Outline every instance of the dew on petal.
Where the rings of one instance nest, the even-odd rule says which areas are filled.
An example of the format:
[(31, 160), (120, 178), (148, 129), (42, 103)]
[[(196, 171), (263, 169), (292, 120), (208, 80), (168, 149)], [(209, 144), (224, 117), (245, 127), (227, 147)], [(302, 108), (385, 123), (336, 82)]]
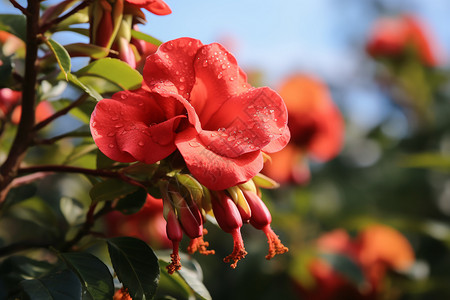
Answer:
[(112, 116), (111, 119), (112, 121), (116, 121), (120, 119), (119, 118), (115, 116)]
[(200, 145), (200, 143), (194, 141), (190, 141), (189, 144), (191, 147), (199, 147)]
[(109, 137), (113, 137), (115, 134), (115, 132), (110, 132), (106, 135)]
[(208, 65), (208, 60), (204, 60), (202, 64), (203, 67), (207, 67)]
[(115, 124), (114, 127), (116, 128), (120, 128), (124, 126), (125, 125), (118, 123), (120, 124)]
[(181, 82), (185, 82), (185, 76), (184, 78), (183, 76), (179, 78), (180, 83)]
[(232, 81), (236, 78), (233, 77), (230, 77), (229, 80)]
[(228, 67), (224, 64), (222, 64), (221, 67), (222, 69), (226, 69)]
[(123, 101), (124, 100), (127, 98), (127, 95), (123, 93), (121, 95), (120, 93), (120, 97)]
[(95, 128), (97, 124), (94, 120), (94, 123), (93, 121), (91, 126), (94, 128)]
[(145, 143), (143, 141), (139, 141), (138, 144), (140, 147), (143, 147)]
[(186, 88), (184, 87), (186, 86), (182, 85), (180, 87), (179, 85), (179, 90), (182, 91)]
[(221, 79), (223, 75), (221, 71), (217, 76), (218, 79)]
[(112, 144), (112, 143), (107, 146), (110, 148), (114, 148), (115, 147), (114, 144)]

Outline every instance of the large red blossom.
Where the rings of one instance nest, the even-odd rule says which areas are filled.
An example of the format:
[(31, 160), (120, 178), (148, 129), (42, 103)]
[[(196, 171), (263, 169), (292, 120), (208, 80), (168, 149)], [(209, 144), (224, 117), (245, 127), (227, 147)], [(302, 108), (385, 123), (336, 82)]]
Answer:
[(374, 57), (396, 57), (404, 53), (408, 50), (414, 50), (421, 61), (428, 66), (436, 66), (442, 63), (442, 59), (439, 55), (440, 50), (436, 41), (423, 22), (416, 17), (411, 15), (404, 15), (396, 17), (385, 17), (376, 21), (370, 34), (366, 48), (368, 53)]
[[(190, 172), (205, 186), (214, 190), (221, 190), (247, 181), (254, 176), (263, 168), (263, 152), (275, 152), (283, 148), (289, 140), (289, 131), (287, 127), (287, 112), (284, 102), (278, 94), (267, 87), (253, 88), (246, 81), (246, 75), (239, 67), (234, 57), (219, 44), (203, 45), (199, 40), (188, 38), (182, 38), (162, 44), (156, 52), (148, 57), (144, 69), (144, 89), (138, 92), (122, 92), (99, 102), (91, 118), (91, 126), (94, 139), (101, 151), (111, 158), (119, 161), (128, 162), (136, 160), (151, 163), (165, 158), (176, 149), (181, 153)], [(148, 133), (142, 131), (152, 131), (151, 138)], [(124, 125), (118, 129), (119, 123)]]

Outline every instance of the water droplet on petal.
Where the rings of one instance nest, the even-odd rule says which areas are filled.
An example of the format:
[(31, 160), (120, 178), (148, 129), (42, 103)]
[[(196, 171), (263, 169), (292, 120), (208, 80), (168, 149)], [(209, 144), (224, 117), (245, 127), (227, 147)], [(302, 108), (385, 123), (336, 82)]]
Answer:
[(205, 55), (207, 52), (205, 48), (202, 48), (201, 53)]
[(127, 95), (123, 93), (121, 95), (120, 93), (120, 98), (123, 100), (127, 98)]
[(115, 124), (114, 127), (116, 128), (120, 128), (124, 126), (125, 125), (118, 123), (120, 124)]
[(138, 144), (141, 148), (142, 147), (144, 146), (144, 142), (143, 141), (139, 141)]
[(191, 147), (199, 147), (200, 145), (198, 142), (194, 141), (190, 141), (189, 144)]
[(208, 60), (204, 60), (202, 64), (203, 67), (207, 67), (208, 65)]
[(226, 69), (227, 68), (225, 64), (222, 64), (221, 67), (222, 69)]
[(96, 127), (97, 123), (94, 121), (93, 123), (92, 121), (92, 126), (93, 128)]
[(165, 45), (165, 49), (169, 51), (173, 49), (173, 44), (172, 43), (168, 43)]
[(142, 102), (140, 102), (139, 101), (138, 106), (143, 106), (145, 104)]
[(108, 147), (110, 148), (114, 148), (115, 147), (114, 144), (109, 144)]
[(167, 53), (165, 56), (166, 59), (169, 59), (169, 55)]
[(113, 121), (115, 121), (119, 120), (119, 118), (115, 116), (111, 117), (112, 122)]
[(185, 82), (185, 76), (184, 78), (183, 76), (179, 78), (180, 83), (181, 82)]
[(184, 87), (186, 86), (182, 85), (180, 87), (179, 85), (179, 90), (182, 91), (186, 88)]
[(221, 79), (223, 75), (221, 71), (217, 76), (218, 79)]
[(113, 137), (115, 134), (115, 132), (110, 132), (106, 135), (109, 137)]
[(229, 80), (232, 81), (234, 80), (234, 77), (230, 77)]

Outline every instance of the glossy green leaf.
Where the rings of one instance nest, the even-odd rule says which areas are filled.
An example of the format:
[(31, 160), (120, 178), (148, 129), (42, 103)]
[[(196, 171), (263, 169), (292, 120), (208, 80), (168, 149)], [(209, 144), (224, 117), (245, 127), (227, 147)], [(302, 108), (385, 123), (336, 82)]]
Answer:
[(106, 265), (102, 261), (92, 254), (84, 252), (73, 252), (71, 253), (62, 253), (61, 257), (71, 270), (74, 271), (80, 280), (84, 291), (83, 296), (84, 299), (112, 299), (114, 292), (114, 288), (113, 279)]
[(194, 201), (199, 205), (201, 205), (201, 203), (203, 196), (203, 188), (201, 184), (192, 176), (188, 174), (184, 174), (178, 173), (176, 176), (177, 181), (182, 185), (188, 190), (193, 201)]
[(137, 188), (139, 189), (132, 193), (127, 195), (119, 200), (115, 208), (125, 214), (132, 214), (137, 212), (142, 208), (146, 201), (147, 196), (147, 192), (146, 190), (142, 188)]
[(71, 71), (71, 59), (68, 52), (67, 51), (62, 45), (55, 41), (51, 39), (47, 39), (47, 44), (54, 54), (56, 58), (57, 62), (67, 81), (69, 80), (68, 75)]
[(81, 299), (82, 295), (82, 286), (77, 276), (71, 270), (64, 270), (58, 272), (52, 273), (40, 278), (29, 280), (25, 280), (20, 283), (23, 292), (27, 295), (29, 300), (58, 300), (63, 299), (68, 300), (72, 299), (77, 300)]
[(91, 190), (90, 189), (90, 194), (92, 201), (96, 202), (107, 201), (113, 201), (111, 200), (122, 198), (129, 194), (136, 192), (138, 188), (137, 186), (131, 185), (120, 180), (116, 179), (108, 179), (93, 186)]
[(2, 30), (10, 33), (16, 36), (24, 41), (26, 40), (26, 19), (24, 15), (10, 14), (3, 14), (1, 15), (0, 16), (0, 30)]
[(96, 45), (83, 43), (72, 43), (74, 44), (69, 44), (65, 45), (65, 48), (69, 54), (79, 56), (87, 56), (96, 59), (104, 58), (108, 55), (110, 50), (107, 48), (101, 47)]
[(35, 260), (25, 256), (19, 256), (15, 255), (7, 258), (0, 264), (0, 277), (3, 282), (7, 285), (13, 287), (18, 283), (26, 278), (34, 278), (38, 277), (47, 272), (54, 266), (46, 261), (41, 261)]
[(133, 300), (150, 299), (154, 298), (159, 281), (160, 272), (158, 260), (152, 249), (144, 242), (138, 239), (129, 237), (116, 237), (107, 240), (108, 248), (114, 269), (119, 279), (128, 290)]
[(85, 84), (81, 82), (78, 78), (78, 77), (71, 73), (69, 73), (68, 76), (68, 80), (83, 90), (92, 97), (98, 101), (102, 100), (103, 98), (97, 91), (88, 85)]
[(140, 31), (132, 30), (131, 33), (132, 37), (138, 39), (145, 41), (157, 46), (161, 45), (162, 43), (161, 41), (147, 34)]
[(141, 84), (143, 79), (141, 74), (136, 70), (132, 68), (126, 63), (117, 59), (109, 58), (104, 58), (98, 60), (91, 63), (87, 66), (81, 69), (77, 72), (77, 76), (81, 77), (84, 76), (97, 76), (108, 80), (114, 83), (120, 87), (124, 90), (130, 90), (138, 88)]
[(159, 168), (159, 164), (150, 164), (140, 163), (140, 162), (131, 165), (123, 169), (123, 172), (128, 176), (137, 180), (141, 180), (143, 181), (150, 180), (153, 176), (158, 168)]

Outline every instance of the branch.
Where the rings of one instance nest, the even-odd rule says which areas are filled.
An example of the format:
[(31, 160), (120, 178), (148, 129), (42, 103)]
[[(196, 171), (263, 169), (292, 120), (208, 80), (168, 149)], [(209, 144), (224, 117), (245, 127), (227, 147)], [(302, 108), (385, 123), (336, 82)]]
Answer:
[(76, 7), (64, 15), (57, 18), (47, 23), (43, 24), (39, 30), (40, 33), (43, 33), (48, 30), (54, 25), (59, 23), (78, 12), (79, 11), (90, 5), (93, 1), (94, 0), (85, 0)]
[(14, 0), (10, 0), (10, 2), (13, 6), (21, 11), (25, 16), (29, 17), (31, 15), (29, 11), (28, 11), (22, 6)]
[(35, 65), (37, 59), (38, 45), (38, 34), (40, 6), (40, 2), (35, 0), (28, 0), (26, 28), (26, 47), (25, 70), (24, 78), (22, 86), (22, 112), (20, 121), (18, 127), (17, 132), (7, 158), (0, 168), (0, 204), (4, 200), (9, 189), (8, 186), (16, 175), (20, 164), (23, 159), (28, 148), (32, 140), (33, 131), (32, 130), (35, 120), (35, 102), (37, 75), (37, 71)]
[(88, 94), (83, 94), (83, 95), (66, 107), (58, 111), (46, 119), (42, 121), (34, 126), (34, 131), (37, 131), (48, 125), (50, 123), (56, 119), (66, 114), (72, 109), (80, 105), (88, 98)]
[(12, 254), (16, 252), (30, 249), (35, 248), (46, 248), (52, 245), (51, 243), (39, 241), (21, 241), (23, 242), (19, 242), (3, 247), (0, 248), (0, 257)]

